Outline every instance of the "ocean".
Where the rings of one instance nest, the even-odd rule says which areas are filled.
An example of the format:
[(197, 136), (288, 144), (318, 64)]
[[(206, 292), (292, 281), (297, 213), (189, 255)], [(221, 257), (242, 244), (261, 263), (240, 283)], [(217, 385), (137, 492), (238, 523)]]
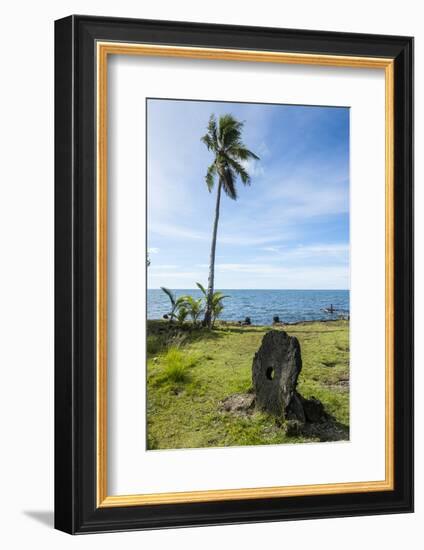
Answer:
[[(218, 289), (227, 296), (224, 301), (224, 309), (218, 319), (230, 321), (240, 321), (249, 316), (253, 325), (271, 325), (275, 315), (279, 316), (281, 322), (291, 323), (303, 321), (336, 319), (349, 316), (349, 290), (232, 290)], [(148, 319), (161, 319), (170, 309), (169, 299), (161, 289), (148, 289), (147, 312)], [(180, 289), (174, 290), (175, 296), (190, 295), (196, 298), (203, 296), (199, 289)], [(324, 310), (332, 305), (335, 310), (334, 313), (329, 313)]]

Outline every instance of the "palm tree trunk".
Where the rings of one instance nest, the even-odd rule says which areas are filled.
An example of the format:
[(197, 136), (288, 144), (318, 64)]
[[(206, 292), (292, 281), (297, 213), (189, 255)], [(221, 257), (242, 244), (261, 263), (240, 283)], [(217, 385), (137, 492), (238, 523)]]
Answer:
[(212, 317), (212, 301), (214, 290), (214, 280), (215, 258), (216, 245), (218, 224), (219, 219), (220, 207), (220, 203), (222, 183), (220, 179), (218, 186), (216, 202), (215, 213), (215, 217), (214, 221), (212, 239), (210, 257), (209, 276), (208, 281), (207, 298), (206, 309), (203, 324), (205, 326), (211, 327)]

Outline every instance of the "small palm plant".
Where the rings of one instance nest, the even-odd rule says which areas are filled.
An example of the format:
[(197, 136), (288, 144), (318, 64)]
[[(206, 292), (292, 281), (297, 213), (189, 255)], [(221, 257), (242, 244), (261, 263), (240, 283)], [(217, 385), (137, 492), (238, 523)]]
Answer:
[(177, 298), (173, 291), (165, 287), (160, 287), (163, 292), (167, 295), (171, 303), (171, 311), (167, 314), (171, 323), (177, 317), (177, 313), (180, 307), (184, 306), (187, 297), (182, 296)]
[(194, 325), (196, 325), (199, 317), (203, 311), (202, 302), (202, 298), (196, 299), (188, 295), (184, 297), (184, 304), (183, 306), (187, 311), (191, 318)]
[(177, 323), (178, 321), (179, 325), (183, 325), (189, 313), (189, 312), (186, 306), (184, 305), (180, 305), (178, 308), (176, 315)]
[[(213, 328), (217, 318), (222, 312), (224, 308), (223, 301), (224, 298), (228, 298), (230, 296), (224, 295), (222, 292), (218, 291), (212, 294), (211, 303), (211, 327)], [(204, 296), (206, 304), (208, 299), (208, 292), (202, 284), (196, 282), (197, 287), (200, 289)]]
[(224, 309), (224, 305), (220, 302), (213, 304), (212, 305), (212, 329), (214, 328), (216, 319), (217, 319), (223, 310)]

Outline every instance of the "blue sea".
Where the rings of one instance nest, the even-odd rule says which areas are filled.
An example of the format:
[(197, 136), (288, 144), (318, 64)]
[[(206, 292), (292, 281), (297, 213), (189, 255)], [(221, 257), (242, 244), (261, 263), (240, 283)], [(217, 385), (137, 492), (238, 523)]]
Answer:
[[(218, 319), (230, 321), (238, 321), (250, 316), (252, 324), (261, 325), (271, 325), (275, 315), (279, 316), (281, 322), (290, 323), (303, 321), (336, 319), (349, 316), (349, 290), (234, 290), (218, 289), (228, 296), (224, 301), (224, 310)], [(169, 299), (161, 289), (148, 289), (147, 319), (161, 319), (170, 309)], [(180, 289), (174, 290), (175, 296), (190, 295), (196, 298), (203, 297), (199, 289)], [(324, 310), (332, 305), (335, 310), (331, 315)]]

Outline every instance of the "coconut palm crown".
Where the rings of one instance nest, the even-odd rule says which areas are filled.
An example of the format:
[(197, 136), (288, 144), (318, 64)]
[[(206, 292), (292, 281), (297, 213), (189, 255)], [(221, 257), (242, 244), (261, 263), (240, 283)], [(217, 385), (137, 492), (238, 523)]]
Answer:
[(236, 181), (238, 176), (244, 185), (250, 185), (251, 179), (243, 162), (254, 159), (259, 161), (259, 157), (247, 148), (242, 141), (243, 122), (237, 120), (230, 114), (220, 116), (218, 121), (213, 113), (208, 122), (207, 133), (200, 139), (214, 155), (213, 161), (207, 170), (205, 178), (208, 189), (210, 193), (218, 182), (211, 248), (206, 308), (203, 324), (211, 328), (212, 318), (212, 303), (214, 291), (214, 275), (217, 232), (219, 217), (221, 194), (222, 189), (229, 198), (236, 201), (237, 197)]

